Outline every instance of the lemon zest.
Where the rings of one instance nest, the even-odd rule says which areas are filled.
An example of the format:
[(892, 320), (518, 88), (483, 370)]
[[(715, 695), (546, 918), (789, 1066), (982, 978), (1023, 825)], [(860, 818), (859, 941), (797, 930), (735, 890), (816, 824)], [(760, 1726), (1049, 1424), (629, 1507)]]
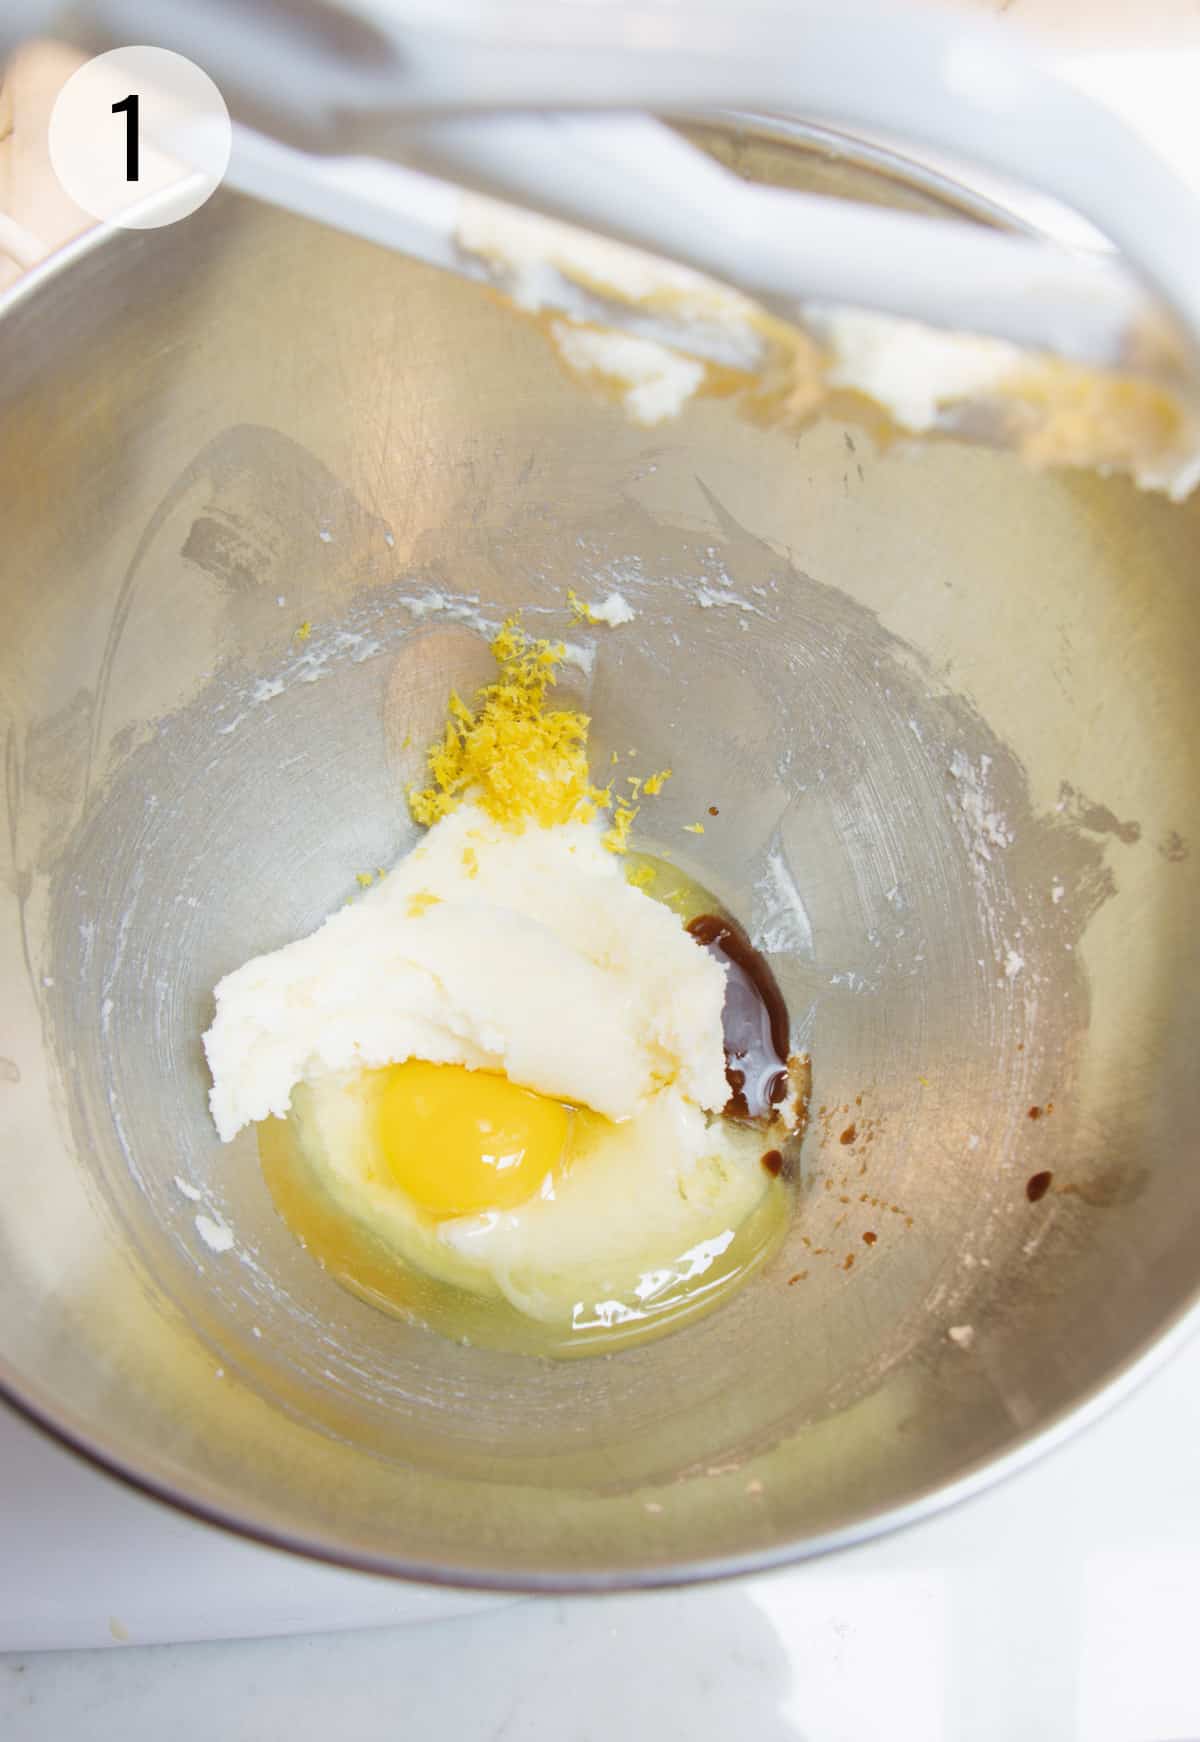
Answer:
[[(493, 820), (517, 833), (530, 821), (546, 827), (572, 822), (590, 823), (602, 810), (610, 812), (610, 825), (602, 838), (608, 850), (626, 853), (641, 791), (657, 795), (672, 771), (665, 769), (645, 780), (626, 776), (633, 797), (614, 797), (612, 788), (593, 785), (588, 764), (589, 716), (577, 709), (551, 707), (548, 702), (566, 655), (566, 646), (530, 636), (513, 617), (505, 622), (490, 645), (499, 669), (496, 679), (479, 689), (471, 703), (452, 692), (442, 733), (426, 754), (429, 784), (409, 790), (409, 804), (416, 822), (429, 827), (450, 813), (468, 796)], [(467, 876), (477, 875), (475, 853), (467, 848), (462, 861)]]
[(573, 589), (568, 589), (566, 597), (572, 612), (572, 622), (576, 624), (595, 624), (599, 621), (589, 604)]
[(629, 839), (633, 822), (639, 812), (638, 806), (623, 798), (617, 798), (612, 813), (612, 824), (603, 838), (604, 845), (612, 852), (622, 854), (628, 851)]
[(478, 691), (473, 706), (452, 694), (442, 738), (427, 753), (430, 785), (408, 794), (414, 819), (429, 826), (456, 808), (468, 791), (490, 818), (516, 831), (530, 820), (547, 827), (582, 818), (607, 802), (607, 795), (591, 784), (587, 758), (588, 716), (578, 710), (548, 708), (547, 699), (566, 654), (564, 645), (531, 637), (510, 618), (490, 645), (499, 667), (498, 678)]

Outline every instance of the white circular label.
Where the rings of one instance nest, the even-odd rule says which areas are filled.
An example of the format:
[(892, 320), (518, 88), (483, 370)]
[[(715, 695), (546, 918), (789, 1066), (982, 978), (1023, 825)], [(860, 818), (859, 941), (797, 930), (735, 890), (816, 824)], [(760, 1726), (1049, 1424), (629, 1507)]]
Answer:
[(188, 216), (208, 199), (226, 173), (232, 142), (232, 127), (226, 105), (215, 83), (198, 65), (173, 52), (149, 46), (131, 46), (100, 54), (81, 66), (64, 84), (51, 113), (48, 142), (53, 171), (69, 197), (93, 217), (120, 227), (142, 229), (160, 227)]

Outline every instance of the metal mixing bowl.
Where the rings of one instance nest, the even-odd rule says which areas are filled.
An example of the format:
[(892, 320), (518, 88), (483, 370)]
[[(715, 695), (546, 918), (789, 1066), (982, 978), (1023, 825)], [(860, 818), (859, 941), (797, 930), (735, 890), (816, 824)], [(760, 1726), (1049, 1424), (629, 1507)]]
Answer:
[[(86, 238), (10, 295), (0, 322), (7, 814), (1, 931), (5, 994), (0, 1090), (0, 1376), (13, 1402), (109, 1467), (204, 1516), (338, 1562), (438, 1579), (534, 1587), (672, 1580), (761, 1565), (862, 1537), (968, 1491), (1098, 1407), (1182, 1331), (1200, 1279), (1196, 971), (1200, 605), (1197, 506), (1176, 507), (1097, 476), (1033, 475), (1010, 457), (950, 443), (884, 448), (856, 421), (765, 428), (716, 399), (649, 433), (566, 378), (537, 330), (478, 288), (229, 197), (174, 228)], [(770, 948), (816, 1078), (803, 1198), (784, 1252), (721, 1312), (660, 1342), (609, 1358), (547, 1364), (456, 1345), (371, 1311), (328, 1279), (274, 1216), (249, 1134), (222, 1149), (209, 1123), (200, 1041), (220, 974), (306, 930), (412, 839), (402, 794), (447, 695), (488, 670), (478, 625), (521, 607), (531, 625), (562, 631), (567, 586), (593, 598), (616, 585), (639, 611), (633, 626), (594, 634), (594, 669), (574, 674), (601, 751), (637, 746), (639, 767), (675, 766), (651, 835), (729, 901)], [(867, 154), (760, 136), (717, 142), (748, 173), (944, 211), (948, 192)], [(681, 831), (717, 806), (702, 839)]]

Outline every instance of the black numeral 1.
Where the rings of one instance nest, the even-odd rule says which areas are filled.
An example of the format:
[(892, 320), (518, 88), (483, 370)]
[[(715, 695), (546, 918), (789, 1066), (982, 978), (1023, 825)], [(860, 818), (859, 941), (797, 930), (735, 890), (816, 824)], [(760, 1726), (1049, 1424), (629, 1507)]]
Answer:
[(114, 103), (111, 107), (113, 114), (126, 114), (126, 182), (136, 182), (139, 177), (139, 153), (138, 120), (139, 99), (137, 93), (131, 93), (122, 100)]

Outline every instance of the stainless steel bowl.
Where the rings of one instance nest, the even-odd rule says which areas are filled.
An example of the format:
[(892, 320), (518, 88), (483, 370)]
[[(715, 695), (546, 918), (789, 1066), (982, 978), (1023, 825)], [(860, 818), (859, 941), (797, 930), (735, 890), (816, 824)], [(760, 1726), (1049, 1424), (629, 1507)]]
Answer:
[[(62, 1437), (154, 1492), (252, 1535), (345, 1563), (438, 1580), (531, 1587), (652, 1583), (759, 1566), (866, 1536), (971, 1490), (1115, 1395), (1183, 1327), (1200, 1281), (1196, 943), (1200, 719), (1197, 515), (1110, 479), (1028, 473), (1010, 457), (948, 443), (885, 448), (849, 413), (800, 429), (759, 426), (726, 400), (699, 401), (678, 423), (643, 432), (563, 375), (539, 332), (479, 289), (233, 198), (219, 198), (182, 226), (86, 238), (10, 295), (0, 321), (7, 804), (0, 934), (6, 991), (0, 1083), (0, 1373), (11, 1400)], [(402, 792), (452, 679), (467, 685), (487, 668), (478, 626), (515, 608), (559, 631), (564, 592), (618, 586), (639, 610), (635, 625), (595, 636), (594, 670), (577, 678), (601, 748), (638, 746), (640, 763), (676, 767), (653, 830), (768, 941), (815, 1070), (815, 1117), (800, 1213), (781, 1257), (722, 1312), (661, 1342), (609, 1358), (552, 1365), (454, 1345), (371, 1312), (331, 1282), (274, 1217), (248, 1136), (222, 1149), (208, 1123), (200, 1037), (222, 972), (308, 928), (411, 839)], [(713, 141), (750, 174), (945, 211), (949, 191), (874, 155), (762, 134)], [(681, 829), (718, 806), (702, 840)]]

